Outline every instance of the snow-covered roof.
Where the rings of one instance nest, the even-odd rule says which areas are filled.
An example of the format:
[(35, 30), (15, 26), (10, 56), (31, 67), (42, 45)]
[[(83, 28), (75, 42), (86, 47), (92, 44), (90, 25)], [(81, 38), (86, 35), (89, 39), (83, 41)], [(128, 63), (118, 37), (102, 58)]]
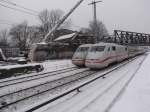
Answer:
[(15, 68), (19, 68), (26, 67), (40, 65), (37, 63), (31, 63), (29, 64), (19, 65), (21, 64), (12, 65), (2, 66), (1, 65), (0, 70), (6, 69), (4, 70), (7, 70)]
[(66, 39), (71, 38), (77, 33), (72, 33), (70, 34), (61, 36), (55, 39), (55, 41)]

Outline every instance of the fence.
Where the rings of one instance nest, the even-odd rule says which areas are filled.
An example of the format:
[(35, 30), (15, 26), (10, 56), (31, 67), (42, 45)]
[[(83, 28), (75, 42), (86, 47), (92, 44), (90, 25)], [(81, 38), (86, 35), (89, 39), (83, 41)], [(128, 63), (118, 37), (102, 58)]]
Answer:
[(1, 48), (3, 52), (6, 57), (18, 57), (20, 54), (20, 49), (18, 48), (9, 48), (3, 47)]

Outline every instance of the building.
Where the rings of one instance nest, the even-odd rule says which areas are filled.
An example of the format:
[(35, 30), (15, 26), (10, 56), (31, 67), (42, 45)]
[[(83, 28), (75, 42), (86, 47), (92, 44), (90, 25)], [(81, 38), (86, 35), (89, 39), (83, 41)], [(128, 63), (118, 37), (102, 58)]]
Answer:
[(42, 61), (50, 59), (62, 59), (71, 58), (73, 54), (78, 47), (83, 44), (92, 44), (94, 43), (94, 39), (92, 38), (95, 36), (90, 35), (92, 36), (82, 34), (78, 32), (73, 32), (73, 33), (57, 37), (53, 42), (45, 43), (39, 43), (32, 46), (29, 54), (29, 57), (31, 61)]

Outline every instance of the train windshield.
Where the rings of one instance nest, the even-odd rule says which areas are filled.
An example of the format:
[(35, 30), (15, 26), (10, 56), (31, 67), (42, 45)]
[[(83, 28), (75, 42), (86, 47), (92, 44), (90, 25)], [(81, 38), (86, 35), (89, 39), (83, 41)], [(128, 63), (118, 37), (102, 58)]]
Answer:
[(77, 52), (84, 52), (88, 51), (89, 47), (81, 47), (77, 49)]
[(106, 46), (93, 46), (90, 51), (91, 52), (100, 52), (104, 51), (105, 47)]

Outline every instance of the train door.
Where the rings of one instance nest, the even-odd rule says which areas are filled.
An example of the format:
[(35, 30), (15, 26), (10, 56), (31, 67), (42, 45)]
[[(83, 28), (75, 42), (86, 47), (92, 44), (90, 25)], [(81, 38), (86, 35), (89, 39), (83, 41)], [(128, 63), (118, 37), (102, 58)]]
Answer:
[(113, 62), (111, 61), (113, 61), (111, 57), (112, 57), (112, 48), (109, 46), (107, 50), (107, 58), (109, 58), (108, 63), (109, 64)]
[(128, 58), (128, 54), (129, 56), (128, 51), (128, 47), (125, 47), (125, 54), (126, 54), (124, 58), (124, 59)]
[(116, 50), (117, 52), (116, 46), (112, 46), (112, 50), (111, 55), (112, 61), (115, 62), (117, 61), (117, 54)]
[(117, 62), (118, 62), (122, 61), (123, 57), (124, 56), (125, 56), (124, 52), (124, 48), (121, 46), (117, 46), (116, 52), (116, 56), (117, 60), (116, 58)]

